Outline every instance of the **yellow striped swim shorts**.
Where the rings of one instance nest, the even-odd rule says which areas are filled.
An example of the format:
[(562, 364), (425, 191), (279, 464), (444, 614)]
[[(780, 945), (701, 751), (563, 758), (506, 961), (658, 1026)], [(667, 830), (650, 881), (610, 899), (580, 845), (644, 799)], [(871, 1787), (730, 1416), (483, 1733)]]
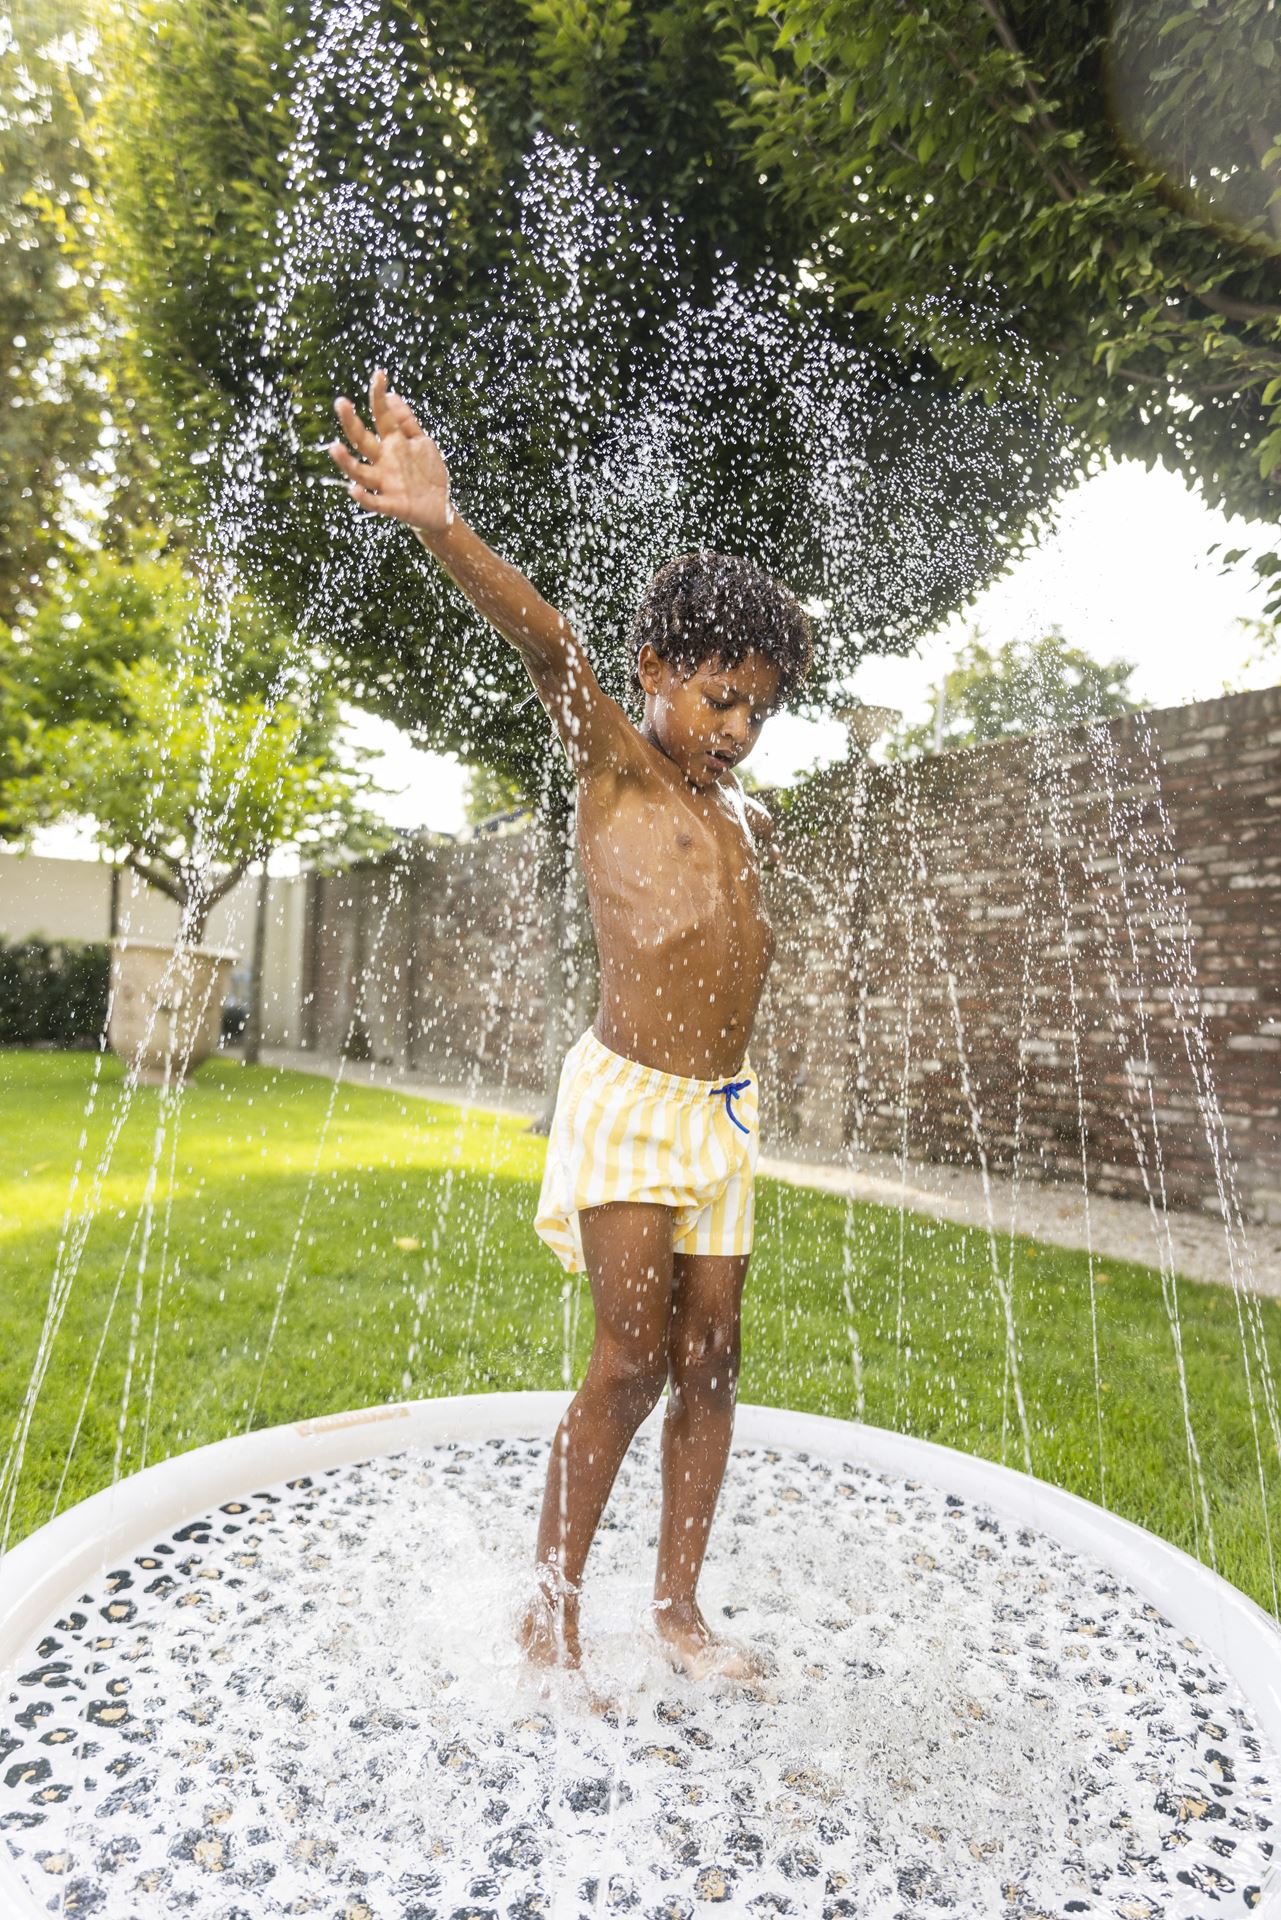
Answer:
[(758, 1088), (749, 1058), (735, 1075), (719, 1082), (675, 1075), (641, 1065), (604, 1047), (590, 1027), (567, 1053), (561, 1075), (534, 1229), (571, 1273), (586, 1269), (577, 1210), (613, 1202), (642, 1202), (674, 1208), (673, 1246), (681, 1254), (746, 1255), (753, 1245), (754, 1179), (758, 1156)]

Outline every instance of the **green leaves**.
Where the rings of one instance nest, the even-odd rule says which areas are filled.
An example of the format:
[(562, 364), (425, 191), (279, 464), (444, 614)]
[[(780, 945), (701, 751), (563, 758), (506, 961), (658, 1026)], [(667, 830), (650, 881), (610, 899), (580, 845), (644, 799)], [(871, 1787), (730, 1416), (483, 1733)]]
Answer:
[(1281, 426), (1268, 434), (1259, 445), (1257, 452), (1257, 458), (1260, 475), (1267, 481), (1275, 471), (1281, 468)]
[[(1064, 408), (1084, 462), (1096, 445), (1179, 469), (1215, 504), (1253, 518), (1275, 521), (1281, 424), (1281, 93), (1276, 86), (1277, 16), (1271, 0), (1245, 0), (1229, 9), (1156, 9), (1143, 0), (1124, 0), (1111, 11), (1112, 35), (1099, 35), (1099, 10), (1081, 0), (1050, 8), (973, 5), (970, 0), (905, 0), (896, 10), (868, 0), (823, 9), (812, 0), (778, 0), (769, 7), (774, 82), (747, 90), (733, 119), (781, 200), (824, 226), (836, 303), (882, 318), (889, 341), (905, 353), (924, 348), (951, 378), (999, 387), (999, 338), (1013, 328), (1042, 362), (1046, 393)], [(740, 69), (762, 45), (752, 13), (723, 0), (726, 57)], [(948, 308), (958, 282), (975, 291), (996, 324), (959, 341)], [(820, 51), (803, 67), (796, 50), (807, 42)]]
[[(739, 89), (703, 0), (376, 0), (358, 9), (245, 8), (236, 0), (139, 0), (124, 11), (97, 0), (101, 11), (103, 90), (94, 131), (104, 183), (102, 229), (132, 376), (145, 391), (166, 506), (194, 527), (207, 519), (210, 470), (191, 467), (190, 451), (231, 440), (263, 376), (287, 395), (280, 447), (274, 447), (251, 559), (286, 615), (301, 624), (315, 608), (316, 580), (335, 555), (334, 497), (311, 484), (326, 467), (315, 446), (331, 428), (334, 390), (361, 392), (374, 354), (393, 356), (393, 375), (419, 400), (466, 357), (486, 303), (522, 245), (511, 199), (535, 130), (565, 133), (598, 156), (605, 178), (622, 177), (642, 211), (667, 202), (679, 210), (687, 248), (678, 289), (638, 253), (630, 296), (637, 316), (616, 357), (627, 364), (644, 358), (655, 319), (673, 295), (709, 285), (721, 253), (754, 268), (792, 253), (799, 223), (768, 196), (722, 114)], [(514, 721), (511, 702), (462, 705), (456, 659), (480, 651), (461, 599), (424, 596), (424, 558), (406, 536), (370, 557), (377, 577), (362, 583), (379, 616), (342, 625), (350, 695), (470, 758), (480, 753), (529, 780), (548, 769), (548, 730), (542, 712)], [(372, 262), (342, 237), (295, 264), (285, 303), (262, 270), (275, 256), (278, 221), (357, 181), (380, 212), (389, 250), (417, 263), (394, 299), (382, 299)], [(315, 127), (293, 172), (285, 164), (309, 57), (309, 21), (325, 14), (335, 78), (317, 91)], [(532, 428), (522, 392), (502, 424), (520, 485), (556, 469)], [(520, 665), (492, 638), (478, 665), (492, 692), (514, 691)], [(534, 289), (518, 327), (545, 360), (560, 344), (541, 337), (552, 302)], [(509, 523), (490, 512), (481, 529), (517, 557)], [(263, 309), (284, 306), (265, 361)], [(559, 528), (547, 527), (546, 565), (558, 564)], [(371, 113), (369, 76), (377, 71), (381, 113)], [(341, 54), (341, 34), (356, 36), (350, 58)]]
[(1137, 703), (1130, 698), (1129, 685), (1134, 665), (1119, 658), (1105, 663), (1072, 646), (1055, 630), (1029, 646), (1007, 643), (993, 652), (975, 629), (941, 684), (932, 689), (935, 718), (903, 729), (890, 744), (892, 758), (910, 758), (935, 749), (951, 750), (1050, 728), (1063, 728), (1132, 710)]
[[(0, 490), (0, 622), (30, 613), (62, 538), (83, 524), (85, 504), (110, 488), (110, 470), (100, 442), (118, 415), (119, 386), (103, 376), (114, 342), (97, 296), (99, 278), (88, 206), (92, 165), (82, 140), (84, 108), (92, 83), (83, 61), (69, 57), (84, 26), (84, 8), (74, 0), (46, 0), (46, 5), (9, 8), (0, 37), (0, 443), (0, 468), (7, 482)], [(121, 457), (120, 482), (130, 477), (129, 459)], [(79, 512), (72, 512), (69, 497), (73, 475)]]
[(334, 859), (351, 844), (386, 844), (388, 833), (361, 803), (373, 787), (358, 765), (339, 765), (333, 748), (339, 713), (331, 695), (297, 660), (290, 641), (253, 602), (236, 602), (228, 626), (204, 608), (178, 560), (142, 553), (129, 562), (104, 557), (61, 578), (27, 634), (0, 631), (0, 737), (7, 745), (8, 765), (0, 764), (0, 823), (20, 838), (63, 820), (88, 820), (103, 847), (145, 863), (149, 876), (184, 903), (227, 885), (252, 860), (282, 846), (294, 846), (314, 859)]
[[(1012, 333), (1041, 364), (1046, 404), (1062, 406), (1081, 465), (1101, 447), (1176, 467), (1231, 510), (1274, 518), (1281, 409), (1281, 295), (1269, 232), (1281, 218), (1281, 123), (1265, 88), (1256, 144), (1246, 153), (1243, 113), (1260, 99), (1241, 66), (1276, 29), (1265, 0), (1243, 0), (1227, 33), (1200, 7), (1167, 14), (1123, 0), (1110, 48), (1092, 0), (1043, 9), (942, 0), (484, 0), (380, 0), (376, 16), (409, 50), (409, 68), (374, 142), (360, 101), (329, 101), (316, 124), (311, 182), (286, 178), (289, 78), (303, 17), (282, 4), (245, 7), (232, 0), (138, 0), (125, 14), (99, 0), (105, 85), (94, 131), (103, 184), (97, 214), (128, 382), (144, 393), (163, 460), (165, 502), (197, 518), (208, 478), (187, 463), (244, 409), (259, 342), (261, 273), (277, 215), (319, 180), (402, 181), (413, 158), (424, 194), (396, 214), (411, 242), (429, 208), (446, 242), (438, 284), (404, 311), (411, 375), (447, 362), (512, 253), (500, 208), (534, 127), (572, 133), (646, 209), (670, 203), (690, 240), (689, 293), (706, 284), (718, 253), (745, 268), (822, 259), (820, 290), (836, 331), (969, 392), (1001, 394)], [(387, 552), (370, 587), (380, 615), (343, 636), (360, 698), (529, 783), (546, 733), (499, 702), (482, 738), (456, 721), (435, 663), (476, 643), (449, 611), (424, 634), (419, 559)], [(349, 316), (371, 305), (366, 283), (317, 269), (296, 291), (311, 346), (280, 356), (299, 437), (328, 429), (331, 387), (358, 379)], [(1191, 115), (1197, 128), (1222, 120), (1219, 146), (1255, 198), (1248, 239), (1226, 185), (1198, 198), (1176, 179), (1164, 132)], [(299, 618), (330, 528), (318, 510), (283, 552), (260, 555), (285, 610)], [(526, 477), (549, 467), (546, 450), (517, 418), (511, 426)], [(652, 315), (671, 294), (640, 271), (631, 298)], [(513, 690), (511, 663), (499, 654), (479, 664), (493, 691)], [(1123, 68), (1140, 90), (1122, 113), (1107, 85)], [(625, 354), (644, 356), (647, 328), (639, 319)], [(1190, 289), (1207, 289), (1233, 309), (1213, 312)], [(979, 313), (957, 325), (958, 288)]]

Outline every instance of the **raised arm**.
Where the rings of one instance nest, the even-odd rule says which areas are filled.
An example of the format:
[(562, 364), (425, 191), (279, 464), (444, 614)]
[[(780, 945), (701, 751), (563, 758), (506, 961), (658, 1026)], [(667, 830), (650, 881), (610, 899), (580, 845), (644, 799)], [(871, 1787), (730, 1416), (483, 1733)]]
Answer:
[(405, 521), (487, 620), (519, 651), (543, 704), (556, 727), (576, 775), (606, 768), (621, 772), (640, 758), (639, 738), (623, 710), (600, 688), (581, 644), (563, 617), (535, 591), (519, 570), (496, 555), (464, 521), (451, 502), (447, 467), (433, 439), (425, 432), (405, 399), (389, 391), (384, 372), (377, 370), (370, 385), (371, 430), (348, 399), (338, 398), (335, 409), (351, 447), (335, 440), (328, 451), (348, 479), (349, 495), (366, 510)]

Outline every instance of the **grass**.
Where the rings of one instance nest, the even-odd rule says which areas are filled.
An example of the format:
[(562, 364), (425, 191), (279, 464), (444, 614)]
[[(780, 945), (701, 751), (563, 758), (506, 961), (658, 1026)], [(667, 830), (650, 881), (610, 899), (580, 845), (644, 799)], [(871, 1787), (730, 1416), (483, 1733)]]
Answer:
[[(137, 1465), (240, 1430), (386, 1400), (498, 1389), (557, 1388), (581, 1376), (592, 1337), (588, 1288), (571, 1285), (530, 1224), (545, 1146), (519, 1119), (344, 1086), (301, 1075), (210, 1061), (193, 1080), (159, 1149), (146, 1262), (140, 1261), (160, 1102), (156, 1089), (139, 1089), (124, 1120), (118, 1064), (92, 1057), (9, 1052), (0, 1054), (0, 1428), (7, 1438), (35, 1363), (60, 1244), (88, 1228), (69, 1295), (31, 1425), (13, 1512), (11, 1540)], [(1022, 1441), (1007, 1377), (1004, 1321), (986, 1235), (762, 1179), (758, 1188), (756, 1244), (745, 1301), (741, 1398), (854, 1418), (1023, 1466)], [(1174, 1347), (1158, 1275), (1142, 1266), (1103, 1261), (1096, 1286), (1104, 1504), (1201, 1557), (1210, 1558), (1191, 1476)], [(1089, 1276), (1083, 1254), (1016, 1240), (1010, 1274), (1033, 1471), (1092, 1500), (1101, 1496)], [(1272, 1584), (1236, 1302), (1228, 1289), (1181, 1280), (1178, 1292), (1188, 1391), (1221, 1573), (1270, 1609)], [(1259, 1416), (1273, 1538), (1281, 1540), (1276, 1447)], [(1281, 1361), (1281, 1311), (1269, 1300), (1257, 1310), (1272, 1369)], [(92, 1188), (109, 1134), (119, 1129), (99, 1193)]]

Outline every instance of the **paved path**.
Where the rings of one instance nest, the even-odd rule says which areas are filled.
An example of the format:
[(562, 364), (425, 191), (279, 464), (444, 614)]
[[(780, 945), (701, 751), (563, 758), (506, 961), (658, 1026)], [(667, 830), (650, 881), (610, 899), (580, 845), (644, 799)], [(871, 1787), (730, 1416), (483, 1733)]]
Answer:
[[(759, 1172), (794, 1184), (895, 1208), (904, 1203), (909, 1211), (968, 1226), (986, 1226), (988, 1212), (978, 1169), (910, 1163), (904, 1181), (897, 1161), (885, 1155), (863, 1155), (854, 1167), (761, 1155)], [(993, 1175), (990, 1184), (993, 1223), (999, 1233), (1008, 1233), (1015, 1208), (1018, 1233), (1032, 1239), (1079, 1250), (1087, 1246), (1087, 1202), (1084, 1193), (1065, 1185), (1021, 1182), (1017, 1191), (1008, 1175)], [(1088, 1241), (1101, 1259), (1121, 1259), (1158, 1267), (1163, 1226), (1154, 1222), (1147, 1202), (1092, 1193), (1088, 1197)], [(1173, 1212), (1166, 1221), (1175, 1270), (1184, 1277), (1223, 1284), (1232, 1282), (1223, 1223), (1203, 1213)], [(1281, 1298), (1281, 1225), (1261, 1225), (1248, 1228), (1246, 1257), (1238, 1266), (1239, 1275), (1261, 1293)], [(466, 1104), (464, 1088), (437, 1084), (390, 1068), (348, 1061), (344, 1075), (347, 1084), (374, 1086), (448, 1104)], [(338, 1068), (333, 1060), (285, 1049), (263, 1049), (263, 1064), (332, 1077)], [(472, 1110), (503, 1111), (534, 1116), (542, 1107), (541, 1100), (522, 1091), (503, 1095), (487, 1088), (470, 1103)]]

